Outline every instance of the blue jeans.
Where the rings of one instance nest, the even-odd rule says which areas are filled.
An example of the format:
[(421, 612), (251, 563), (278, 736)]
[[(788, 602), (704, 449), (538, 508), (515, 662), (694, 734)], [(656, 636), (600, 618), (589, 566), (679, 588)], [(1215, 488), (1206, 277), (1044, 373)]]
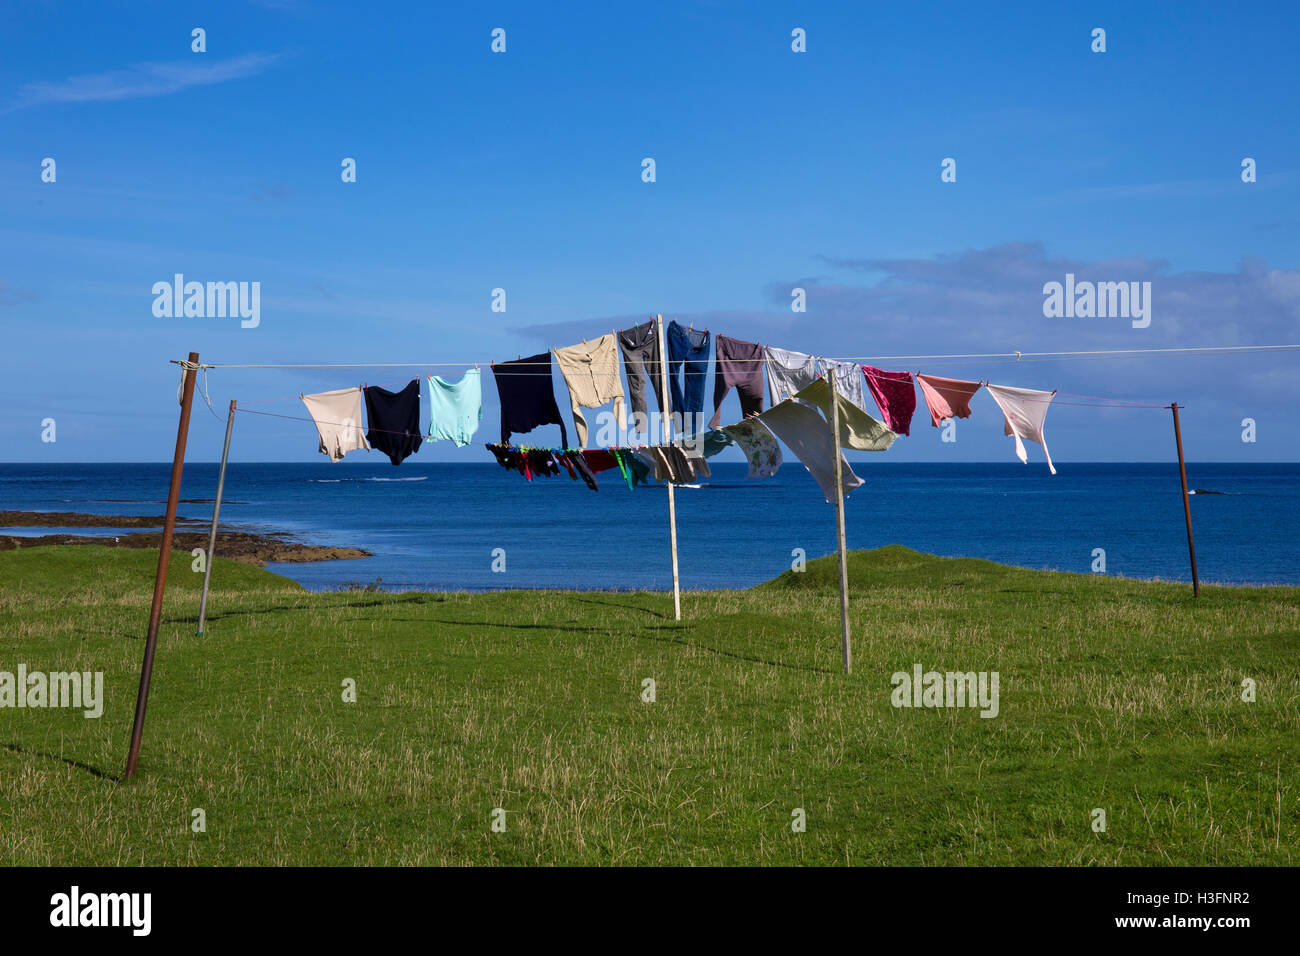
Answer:
[[(686, 329), (673, 320), (666, 331), (666, 344), (669, 360), (669, 372), (671, 395), (671, 411), (682, 416), (701, 414), (703, 410), (711, 343), (711, 337), (708, 331)], [(685, 396), (683, 397), (679, 373), (680, 369), (685, 379)]]

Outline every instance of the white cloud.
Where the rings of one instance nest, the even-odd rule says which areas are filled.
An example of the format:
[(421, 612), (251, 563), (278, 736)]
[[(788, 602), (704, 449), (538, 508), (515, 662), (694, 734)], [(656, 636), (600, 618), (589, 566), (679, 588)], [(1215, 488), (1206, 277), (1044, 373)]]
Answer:
[(211, 85), (249, 77), (265, 71), (282, 58), (282, 54), (253, 53), (223, 60), (208, 60), (196, 57), (193, 61), (138, 64), (124, 69), (75, 76), (59, 81), (27, 83), (20, 88), (5, 111), (56, 103), (100, 102), (163, 96), (197, 86)]

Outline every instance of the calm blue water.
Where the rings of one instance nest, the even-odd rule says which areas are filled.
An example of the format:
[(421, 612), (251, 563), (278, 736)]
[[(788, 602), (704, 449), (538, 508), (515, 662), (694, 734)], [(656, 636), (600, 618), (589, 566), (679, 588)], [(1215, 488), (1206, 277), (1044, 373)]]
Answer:
[[(488, 460), (479, 464), (385, 463), (230, 464), (222, 522), (298, 533), (313, 543), (360, 547), (375, 552), (374, 558), (271, 567), (315, 590), (382, 578), (383, 588), (464, 589), (555, 587), (586, 589), (670, 589), (666, 492), (655, 485), (629, 490), (612, 471), (601, 474), (598, 494), (565, 476), (528, 482)], [(1035, 464), (903, 464), (867, 460), (853, 465), (867, 483), (845, 502), (849, 548), (864, 549), (894, 543), (941, 555), (979, 557), (1026, 567), (1089, 572), (1094, 548), (1105, 548), (1108, 574), (1190, 580), (1177, 467), (1172, 464), (1059, 464), (1055, 478)], [(748, 587), (790, 569), (792, 549), (803, 547), (809, 558), (834, 552), (834, 512), (802, 466), (790, 459), (773, 480), (746, 480), (744, 464), (714, 460), (711, 484), (677, 492), (681, 580), (685, 588)], [(1225, 492), (1191, 497), (1201, 579), (1217, 583), (1300, 583), (1300, 465), (1190, 464), (1188, 486)], [(167, 464), (53, 465), (0, 464), (0, 509), (161, 515), (170, 472)], [(182, 499), (210, 499), (215, 491), (217, 465), (192, 463), (185, 468)], [(181, 504), (183, 516), (210, 518), (210, 503)], [(506, 573), (491, 573), (492, 550), (506, 549)]]

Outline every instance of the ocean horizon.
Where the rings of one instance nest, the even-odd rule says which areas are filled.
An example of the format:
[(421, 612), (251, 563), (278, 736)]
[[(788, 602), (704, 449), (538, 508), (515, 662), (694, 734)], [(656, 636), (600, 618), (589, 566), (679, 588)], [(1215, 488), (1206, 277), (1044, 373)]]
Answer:
[[(312, 544), (366, 549), (373, 557), (308, 563), (271, 563), (267, 568), (318, 592), (365, 584), (388, 590), (476, 591), (524, 588), (591, 590), (665, 590), (672, 587), (665, 489), (651, 484), (630, 490), (615, 470), (600, 473), (598, 493), (564, 475), (529, 481), (490, 462), (321, 463), (232, 463), (228, 466), (221, 525), (254, 532), (284, 531)], [(847, 547), (857, 550), (895, 544), (947, 557), (979, 558), (1032, 569), (1092, 573), (1102, 559), (1106, 576), (1191, 581), (1177, 463), (1058, 463), (1058, 476), (1048, 474), (1044, 463), (906, 463), (866, 460), (852, 462), (865, 484), (845, 500)], [(835, 513), (802, 465), (790, 458), (773, 479), (747, 479), (743, 463), (714, 459), (712, 478), (677, 492), (680, 579), (683, 589), (747, 588), (791, 569), (801, 555), (808, 559), (835, 552)], [(1188, 488), (1205, 490), (1191, 498), (1200, 579), (1204, 583), (1300, 586), (1300, 463), (1188, 463)], [(0, 464), (0, 510), (161, 516), (169, 487), (170, 463)], [(178, 514), (209, 521), (219, 465), (203, 462), (185, 466)], [(123, 530), (41, 527), (6, 528), (4, 534), (122, 535)]]

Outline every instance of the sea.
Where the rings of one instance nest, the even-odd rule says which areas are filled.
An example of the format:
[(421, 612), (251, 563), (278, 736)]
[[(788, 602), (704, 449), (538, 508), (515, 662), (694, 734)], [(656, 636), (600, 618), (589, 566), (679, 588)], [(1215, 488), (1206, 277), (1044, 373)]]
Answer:
[[(314, 591), (373, 585), (385, 590), (492, 590), (504, 588), (557, 588), (587, 590), (667, 590), (672, 584), (667, 492), (661, 485), (628, 487), (617, 471), (602, 472), (597, 493), (566, 475), (527, 481), (490, 460), (482, 463), (230, 463), (220, 521), (243, 529), (290, 532), (308, 543), (366, 549), (374, 557), (268, 566)], [(865, 460), (852, 464), (865, 483), (845, 500), (847, 543), (852, 550), (896, 544), (936, 555), (974, 557), (1024, 567), (1137, 578), (1191, 581), (1187, 537), (1177, 464), (1060, 463), (1054, 477), (1039, 463), (902, 463)], [(712, 478), (675, 492), (680, 583), (684, 589), (748, 588), (790, 570), (797, 560), (835, 553), (835, 510), (797, 460), (789, 460), (772, 479), (748, 479), (745, 464), (714, 459)], [(1189, 464), (1187, 470), (1197, 558), (1202, 583), (1300, 585), (1300, 464)], [(0, 464), (0, 509), (162, 516), (167, 495), (170, 464)], [(179, 515), (210, 521), (218, 465), (194, 462), (184, 468)], [(0, 534), (124, 534), (128, 530), (28, 527), (0, 529)]]

